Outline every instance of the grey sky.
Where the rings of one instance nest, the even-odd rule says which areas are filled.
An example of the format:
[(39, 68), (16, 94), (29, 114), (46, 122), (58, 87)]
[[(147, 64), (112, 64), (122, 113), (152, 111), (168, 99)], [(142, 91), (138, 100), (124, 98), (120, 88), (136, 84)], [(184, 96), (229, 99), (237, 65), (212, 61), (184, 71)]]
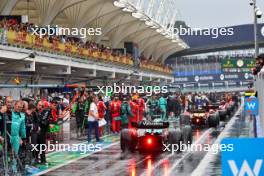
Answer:
[[(252, 6), (249, 5), (250, 0), (174, 0), (177, 1), (179, 13), (179, 18), (185, 21), (189, 26), (194, 27), (206, 28), (209, 27), (215, 27), (228, 26), (244, 24), (248, 24), (253, 22), (253, 13)], [(264, 13), (264, 0), (257, 0), (257, 5)], [(260, 22), (264, 22), (264, 16), (258, 21)]]

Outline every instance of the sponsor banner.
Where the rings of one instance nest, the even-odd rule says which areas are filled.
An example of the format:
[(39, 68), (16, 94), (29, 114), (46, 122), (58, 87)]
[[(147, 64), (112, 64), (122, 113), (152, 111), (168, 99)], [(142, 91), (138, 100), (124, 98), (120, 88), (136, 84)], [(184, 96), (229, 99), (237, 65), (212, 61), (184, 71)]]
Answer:
[(263, 148), (260, 146), (264, 146), (264, 138), (239, 138), (241, 139), (233, 138), (226, 138), (221, 141), (221, 145), (228, 146), (225, 150), (221, 150), (221, 159), (222, 175), (227, 176), (263, 176), (264, 174), (264, 161)]
[(240, 83), (240, 86), (247, 86), (253, 82), (249, 81), (240, 81), (239, 85)]
[(224, 71), (224, 69), (245, 68), (250, 69), (254, 67), (255, 65), (255, 59), (251, 58), (229, 58), (227, 59), (223, 59), (221, 62), (221, 66)]
[(218, 82), (225, 81), (232, 81), (237, 82), (242, 81), (253, 80), (253, 75), (250, 73), (224, 73), (220, 74), (214, 75), (209, 75), (197, 76), (199, 75), (194, 76), (176, 77), (174, 79), (176, 83), (190, 83), (194, 82), (199, 83)]
[(179, 83), (172, 85), (176, 87), (176, 86), (182, 88), (211, 88), (228, 87), (237, 87), (246, 86), (251, 82), (247, 81), (227, 81), (211, 82), (212, 81), (205, 83), (197, 83), (193, 82), (187, 83)]
[(224, 68), (223, 71), (224, 73), (228, 73), (226, 72), (231, 73), (240, 73), (240, 72), (244, 73), (251, 72), (251, 68)]
[(212, 84), (208, 83), (198, 83), (198, 87), (211, 87)]
[(259, 115), (259, 102), (258, 98), (254, 97), (247, 97), (249, 98), (245, 98), (245, 111), (246, 115), (250, 115), (248, 116), (252, 115), (256, 116)]
[(193, 88), (198, 87), (198, 84), (196, 83), (186, 83), (185, 85), (184, 83), (182, 87), (185, 88)]
[(222, 73), (222, 71), (220, 70), (195, 70), (191, 71), (174, 71), (174, 76), (177, 77), (183, 77), (197, 75), (214, 75)]
[(228, 86), (232, 87), (232, 86), (236, 87), (239, 86), (239, 82), (236, 82), (230, 81), (226, 83), (228, 84)]
[(205, 76), (195, 76), (195, 81), (198, 82), (206, 82), (215, 80), (216, 75), (207, 75)]
[(176, 77), (175, 76), (174, 81), (178, 83), (179, 81), (179, 83), (182, 82), (189, 82), (189, 78), (191, 77)]
[(212, 82), (213, 87), (221, 87), (225, 86), (225, 82)]

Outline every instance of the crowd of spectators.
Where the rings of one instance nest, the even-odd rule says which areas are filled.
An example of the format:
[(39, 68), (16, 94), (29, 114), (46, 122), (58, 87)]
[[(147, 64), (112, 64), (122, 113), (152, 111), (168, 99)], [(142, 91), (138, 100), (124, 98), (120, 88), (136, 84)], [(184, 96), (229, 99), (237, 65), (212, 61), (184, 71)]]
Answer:
[(119, 50), (115, 50), (109, 47), (96, 43), (92, 41), (85, 41), (80, 38), (70, 36), (60, 35), (45, 35), (41, 37), (34, 35), (32, 37), (32, 30), (35, 26), (31, 23), (19, 23), (13, 19), (8, 20), (4, 20), (0, 21), (0, 43), (22, 46), (26, 48), (32, 49), (36, 49), (45, 50), (48, 52), (53, 52), (66, 55), (79, 57), (81, 58), (90, 56), (107, 61), (114, 61), (124, 63), (132, 66), (134, 62), (139, 59), (140, 63), (139, 66), (143, 69), (147, 69), (161, 72), (169, 74), (172, 73), (171, 68), (160, 63), (151, 62), (143, 57), (138, 58), (134, 58), (130, 53), (125, 54)]

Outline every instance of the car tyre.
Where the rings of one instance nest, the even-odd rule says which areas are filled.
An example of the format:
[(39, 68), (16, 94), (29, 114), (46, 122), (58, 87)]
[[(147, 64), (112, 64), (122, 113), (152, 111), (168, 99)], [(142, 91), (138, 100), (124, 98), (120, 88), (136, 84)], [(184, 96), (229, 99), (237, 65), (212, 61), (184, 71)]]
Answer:
[(134, 152), (135, 152), (137, 144), (137, 136), (134, 134), (133, 134), (132, 130), (128, 129), (125, 129), (121, 131), (120, 140), (120, 145), (122, 152), (124, 152), (129, 151), (133, 153)]

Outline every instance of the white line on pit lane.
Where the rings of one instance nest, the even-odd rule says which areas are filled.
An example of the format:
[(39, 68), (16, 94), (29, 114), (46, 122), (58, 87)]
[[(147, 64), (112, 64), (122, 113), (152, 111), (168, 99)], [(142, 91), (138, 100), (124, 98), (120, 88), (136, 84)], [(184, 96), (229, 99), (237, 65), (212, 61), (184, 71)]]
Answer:
[[(213, 131), (213, 128), (210, 128), (206, 130), (200, 137), (200, 138), (197, 139), (194, 144), (195, 144), (195, 145), (199, 143), (207, 137), (207, 135)], [(169, 171), (168, 173), (169, 173), (173, 170), (171, 169), (174, 168), (185, 158), (190, 154), (191, 154), (191, 151), (186, 152), (182, 157), (181, 155), (181, 157), (173, 166)], [(171, 153), (172, 154), (168, 155), (157, 163), (152, 169), (153, 170), (154, 170), (159, 166), (166, 160), (173, 156), (175, 154)], [(146, 171), (145, 171), (139, 176), (144, 176), (146, 175)], [(179, 161), (180, 159), (180, 162), (177, 162)]]
[[(69, 161), (59, 165), (43, 171), (33, 175), (35, 176), (39, 176), (52, 171), (64, 166), (79, 160), (84, 158), (93, 154), (101, 151), (101, 150), (99, 151), (95, 151), (88, 154), (86, 154), (78, 158), (71, 160), (69, 160)], [(102, 150), (118, 144), (120, 142), (115, 142), (115, 143), (108, 145), (102, 148)]]
[[(210, 152), (208, 152), (193, 172), (192, 172), (191, 176), (200, 176), (207, 175), (203, 172), (205, 172), (207, 167), (212, 160), (216, 157), (216, 154), (213, 154), (211, 150)], [(228, 132), (232, 126), (235, 122), (237, 118), (236, 117), (240, 112), (242, 108), (242, 104), (241, 106), (234, 116), (231, 119), (227, 124), (223, 131), (221, 133), (217, 138), (215, 142), (214, 141), (214, 145), (216, 144), (220, 144), (221, 140), (225, 137), (227, 137)]]

